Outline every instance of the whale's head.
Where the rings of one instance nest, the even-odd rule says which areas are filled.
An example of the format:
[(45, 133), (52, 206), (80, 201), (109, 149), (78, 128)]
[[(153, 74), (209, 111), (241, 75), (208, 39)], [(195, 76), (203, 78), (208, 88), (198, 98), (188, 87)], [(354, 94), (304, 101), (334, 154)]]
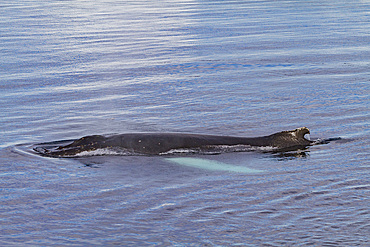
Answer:
[(74, 141), (73, 142), (66, 145), (59, 146), (57, 145), (48, 145), (36, 147), (33, 149), (44, 156), (55, 157), (72, 157), (79, 153), (83, 152), (84, 151), (93, 151), (100, 148), (104, 147), (105, 143), (106, 137), (98, 135), (95, 135), (91, 136), (87, 136)]
[(283, 131), (279, 133), (274, 134), (270, 136), (271, 140), (272, 146), (276, 147), (279, 149), (291, 149), (304, 147), (308, 146), (312, 144), (312, 141), (309, 140), (305, 138), (305, 135), (310, 133), (309, 129), (306, 127), (302, 127), (294, 130), (288, 131)]

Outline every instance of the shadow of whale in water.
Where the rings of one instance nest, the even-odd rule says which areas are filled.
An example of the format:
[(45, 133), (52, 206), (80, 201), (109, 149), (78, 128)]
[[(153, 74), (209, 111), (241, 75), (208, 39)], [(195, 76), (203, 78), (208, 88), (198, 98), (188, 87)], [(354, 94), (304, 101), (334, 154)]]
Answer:
[[(206, 135), (175, 133), (134, 133), (115, 135), (106, 137), (101, 135), (95, 135), (83, 137), (77, 140), (61, 141), (37, 144), (33, 149), (41, 155), (52, 157), (74, 157), (84, 152), (91, 152), (90, 155), (102, 155), (117, 154), (116, 150), (126, 150), (118, 154), (135, 155), (160, 155), (185, 152), (189, 153), (194, 152), (208, 154), (224, 152), (247, 151), (259, 149), (264, 151), (279, 152), (292, 151), (306, 148), (308, 146), (315, 144), (325, 143), (325, 140), (321, 141), (312, 141), (305, 138), (305, 135), (310, 133), (308, 128), (302, 127), (294, 130), (281, 132), (266, 136), (249, 138), (245, 137)], [(110, 150), (112, 152), (94, 153), (92, 152), (103, 149)]]

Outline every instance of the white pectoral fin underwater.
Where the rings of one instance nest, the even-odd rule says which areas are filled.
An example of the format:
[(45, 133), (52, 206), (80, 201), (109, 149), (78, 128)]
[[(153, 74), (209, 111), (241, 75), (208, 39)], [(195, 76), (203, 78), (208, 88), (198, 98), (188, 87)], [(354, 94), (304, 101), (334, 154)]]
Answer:
[(217, 171), (226, 171), (230, 172), (241, 173), (250, 174), (263, 172), (263, 170), (259, 170), (250, 168), (243, 166), (238, 166), (225, 163), (218, 161), (207, 159), (188, 157), (176, 157), (172, 158), (167, 158), (164, 160), (184, 166), (197, 168), (206, 170)]

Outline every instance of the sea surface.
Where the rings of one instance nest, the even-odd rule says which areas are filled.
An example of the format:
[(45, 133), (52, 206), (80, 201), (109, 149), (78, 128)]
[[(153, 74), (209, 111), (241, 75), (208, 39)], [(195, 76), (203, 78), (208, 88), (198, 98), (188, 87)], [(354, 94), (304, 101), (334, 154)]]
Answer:
[[(2, 0), (0, 4), (0, 246), (370, 246), (370, 241), (370, 111), (370, 0), (312, 0), (308, 1), (226, 0), (165, 0), (161, 1), (131, 0), (60, 1), (54, 0)], [(263, 152), (227, 152), (216, 155), (194, 154), (172, 154), (157, 156), (88, 155), (75, 158), (50, 158), (37, 155), (30, 147), (38, 143), (81, 138), (86, 135), (146, 132), (171, 132), (245, 136), (261, 136), (305, 126), (311, 130), (310, 140), (341, 137), (340, 141), (310, 147), (294, 154)]]

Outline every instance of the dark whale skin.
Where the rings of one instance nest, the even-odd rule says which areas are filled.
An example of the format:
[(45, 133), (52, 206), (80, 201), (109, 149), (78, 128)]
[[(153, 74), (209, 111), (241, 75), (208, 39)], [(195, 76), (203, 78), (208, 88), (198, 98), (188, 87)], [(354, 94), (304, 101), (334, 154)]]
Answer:
[(34, 148), (35, 151), (43, 155), (51, 157), (70, 157), (84, 151), (91, 151), (103, 148), (124, 148), (135, 154), (154, 155), (158, 155), (169, 151), (178, 149), (205, 148), (213, 146), (223, 146), (246, 145), (254, 147), (272, 147), (276, 150), (293, 150), (306, 147), (312, 144), (312, 141), (305, 139), (305, 135), (310, 133), (308, 128), (302, 127), (294, 130), (281, 132), (266, 136), (249, 138), (245, 137), (222, 136), (210, 135), (189, 134), (177, 133), (134, 133), (115, 135), (107, 137), (100, 135), (95, 135), (83, 137), (67, 145), (58, 146), (42, 145)]

